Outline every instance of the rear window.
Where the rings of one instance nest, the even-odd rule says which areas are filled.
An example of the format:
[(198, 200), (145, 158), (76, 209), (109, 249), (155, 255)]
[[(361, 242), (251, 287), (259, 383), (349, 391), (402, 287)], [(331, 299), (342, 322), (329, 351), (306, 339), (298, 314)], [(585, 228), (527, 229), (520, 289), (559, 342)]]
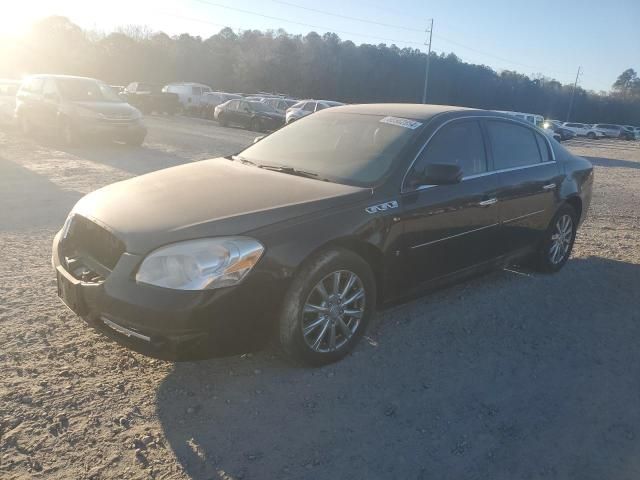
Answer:
[(542, 159), (535, 134), (531, 129), (508, 122), (488, 121), (487, 128), (493, 154), (494, 164), (494, 169), (499, 170), (534, 165), (540, 163)]

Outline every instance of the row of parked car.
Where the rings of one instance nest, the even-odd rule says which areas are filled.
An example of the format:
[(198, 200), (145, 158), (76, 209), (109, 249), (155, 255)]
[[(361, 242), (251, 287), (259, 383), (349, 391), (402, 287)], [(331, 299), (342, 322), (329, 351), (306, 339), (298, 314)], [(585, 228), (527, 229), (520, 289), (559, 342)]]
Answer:
[(137, 107), (144, 113), (182, 113), (217, 121), (222, 125), (238, 126), (256, 131), (274, 130), (316, 111), (343, 104), (327, 100), (299, 100), (280, 94), (267, 93), (249, 94), (214, 91), (207, 85), (191, 82), (180, 82), (163, 85), (134, 82), (125, 87), (113, 86), (127, 102)]
[(585, 137), (593, 140), (603, 138), (613, 138), (627, 140), (636, 140), (640, 139), (640, 127), (628, 125), (604, 124), (590, 124), (571, 122), (562, 122), (558, 120), (549, 119), (545, 120), (543, 116), (534, 114), (510, 111), (501, 111), (501, 112), (515, 117), (526, 122), (533, 124), (544, 130), (550, 136), (559, 141), (564, 141), (576, 137)]

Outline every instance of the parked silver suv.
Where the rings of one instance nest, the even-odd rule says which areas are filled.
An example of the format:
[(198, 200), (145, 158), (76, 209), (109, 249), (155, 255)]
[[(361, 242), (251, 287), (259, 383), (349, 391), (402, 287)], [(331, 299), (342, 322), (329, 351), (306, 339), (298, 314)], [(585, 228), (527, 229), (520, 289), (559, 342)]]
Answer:
[(23, 81), (17, 94), (15, 116), (21, 127), (24, 134), (32, 134), (35, 130), (53, 132), (69, 147), (85, 138), (95, 136), (106, 137), (110, 139), (123, 141), (130, 145), (141, 145), (146, 137), (147, 130), (142, 120), (142, 115), (139, 110), (127, 103), (106, 84), (93, 78), (58, 75), (34, 75), (28, 77)]

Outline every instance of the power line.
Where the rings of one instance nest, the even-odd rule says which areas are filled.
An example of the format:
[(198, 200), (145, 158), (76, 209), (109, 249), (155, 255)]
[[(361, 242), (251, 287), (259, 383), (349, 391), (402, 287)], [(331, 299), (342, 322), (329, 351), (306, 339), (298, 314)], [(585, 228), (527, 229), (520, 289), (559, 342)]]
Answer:
[(398, 29), (415, 32), (424, 33), (424, 30), (417, 29), (398, 25), (391, 24), (345, 15), (314, 8), (304, 6), (283, 0), (272, 0), (273, 2), (304, 10), (349, 20), (381, 26)]
[[(419, 29), (390, 24), (357, 17), (340, 14), (325, 10), (303, 6), (295, 3), (284, 0), (272, 0), (273, 2), (289, 6), (296, 8), (326, 15), (349, 20), (365, 23), (410, 31), (415, 32), (424, 33), (424, 31)], [(506, 63), (534, 70), (545, 70), (538, 66), (530, 65), (512, 60), (487, 52), (478, 49), (450, 39), (438, 34), (435, 37), (452, 44), (476, 53), (482, 55), (496, 59)], [(546, 69), (557, 73), (568, 74), (568, 72), (563, 72)]]
[[(311, 28), (353, 36), (374, 39), (380, 41), (420, 46), (424, 46), (423, 43), (413, 41), (394, 39), (347, 31), (334, 29), (329, 27), (297, 21), (275, 16), (264, 14), (254, 11), (230, 6), (206, 0), (194, 0), (200, 3), (245, 14)], [(439, 35), (433, 35), (444, 41), (479, 54), (496, 59), (505, 63), (540, 71), (554, 71), (510, 60), (475, 48)], [(369, 23), (380, 24), (380, 22), (376, 22), (364, 19), (337, 14), (323, 10), (307, 7), (300, 6), (284, 0), (272, 0), (272, 1), (316, 12), (362, 22)], [(208, 23), (200, 19), (191, 19), (201, 23)], [(411, 29), (423, 33), (423, 30)], [(566, 71), (561, 73), (566, 76)]]
[(334, 32), (349, 35), (370, 38), (388, 42), (409, 44), (423, 46), (420, 42), (393, 39), (382, 37), (334, 29), (328, 27), (301, 22), (296, 21), (274, 16), (262, 14), (254, 11), (242, 9), (212, 2), (205, 0), (194, 0), (200, 3), (206, 4), (214, 7), (221, 8), (246, 14), (297, 25), (324, 30), (328, 32)]

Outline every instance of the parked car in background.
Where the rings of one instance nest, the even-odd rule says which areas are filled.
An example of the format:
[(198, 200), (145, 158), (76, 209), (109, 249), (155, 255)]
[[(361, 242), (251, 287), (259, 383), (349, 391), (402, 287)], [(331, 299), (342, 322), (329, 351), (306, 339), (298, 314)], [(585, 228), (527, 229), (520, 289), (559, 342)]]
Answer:
[[(449, 282), (525, 259), (539, 272), (556, 273), (569, 261), (577, 230), (589, 211), (593, 185), (593, 167), (588, 160), (574, 155), (530, 125), (493, 112), (436, 105), (381, 104), (348, 106), (321, 111), (276, 132), (233, 156), (185, 164), (118, 182), (87, 195), (75, 205), (53, 243), (52, 260), (60, 299), (75, 313), (119, 339), (153, 348), (186, 351), (196, 345), (220, 345), (257, 333), (275, 332), (284, 351), (296, 361), (318, 366), (342, 359), (356, 346), (380, 306), (392, 305)], [(533, 302), (538, 293), (529, 291)]]
[(121, 95), (126, 101), (137, 108), (145, 114), (150, 114), (154, 112), (172, 115), (176, 113), (180, 107), (179, 97), (176, 93), (164, 92), (161, 85), (143, 82), (131, 82), (123, 91)]
[(637, 140), (638, 138), (636, 127), (628, 125), (624, 125), (621, 127), (623, 127), (626, 133), (627, 140)]
[(0, 79), (0, 125), (11, 125), (14, 121), (16, 102), (16, 95), (20, 85), (20, 80), (4, 79)]
[(343, 103), (334, 101), (322, 100), (302, 100), (292, 106), (286, 110), (286, 122), (287, 124), (304, 117), (312, 113), (328, 108), (345, 105)]
[(633, 130), (635, 137), (636, 140), (640, 140), (640, 127), (627, 126), (632, 129), (634, 129)]
[(203, 96), (203, 102), (201, 114), (202, 117), (210, 119), (215, 119), (215, 107), (230, 100), (235, 99), (242, 98), (241, 95), (223, 92), (206, 92)]
[(634, 132), (620, 125), (612, 124), (598, 124), (593, 126), (603, 131), (608, 137), (621, 139), (626, 140), (634, 140), (635, 136)]
[(558, 136), (560, 141), (565, 141), (573, 138), (577, 135), (572, 131), (557, 124), (560, 122), (549, 121), (545, 121), (543, 125), (543, 129), (553, 132), (554, 134)]
[(540, 128), (543, 128), (544, 119), (542, 115), (511, 111), (498, 111), (499, 113), (503, 113), (509, 115), (536, 126)]
[(203, 103), (203, 97), (205, 93), (212, 91), (210, 87), (204, 84), (189, 82), (179, 82), (166, 85), (162, 88), (162, 92), (177, 93), (181, 110), (185, 111), (185, 112), (198, 114), (201, 110)]
[(117, 85), (109, 85), (109, 86), (113, 91), (119, 95), (125, 92), (125, 86)]
[(127, 103), (106, 84), (98, 80), (90, 78), (59, 75), (33, 75), (24, 79), (17, 94), (15, 116), (21, 126), (23, 133), (28, 135), (36, 131), (52, 132), (60, 138), (65, 145), (72, 146), (89, 137), (103, 137), (124, 142), (130, 145), (141, 145), (146, 137), (147, 130), (142, 120), (142, 114), (138, 109)]
[(571, 122), (565, 122), (562, 127), (571, 131), (577, 136), (582, 136), (591, 139), (605, 138), (606, 136), (603, 131), (592, 126), (587, 124)]
[(259, 132), (276, 130), (284, 125), (285, 116), (268, 105), (258, 101), (248, 101), (244, 99), (234, 99), (217, 106), (215, 110), (214, 116), (221, 126), (239, 126), (250, 130)]
[(285, 114), (287, 109), (298, 103), (298, 100), (291, 99), (285, 98), (266, 98), (262, 100), (262, 102), (272, 107), (280, 113)]

